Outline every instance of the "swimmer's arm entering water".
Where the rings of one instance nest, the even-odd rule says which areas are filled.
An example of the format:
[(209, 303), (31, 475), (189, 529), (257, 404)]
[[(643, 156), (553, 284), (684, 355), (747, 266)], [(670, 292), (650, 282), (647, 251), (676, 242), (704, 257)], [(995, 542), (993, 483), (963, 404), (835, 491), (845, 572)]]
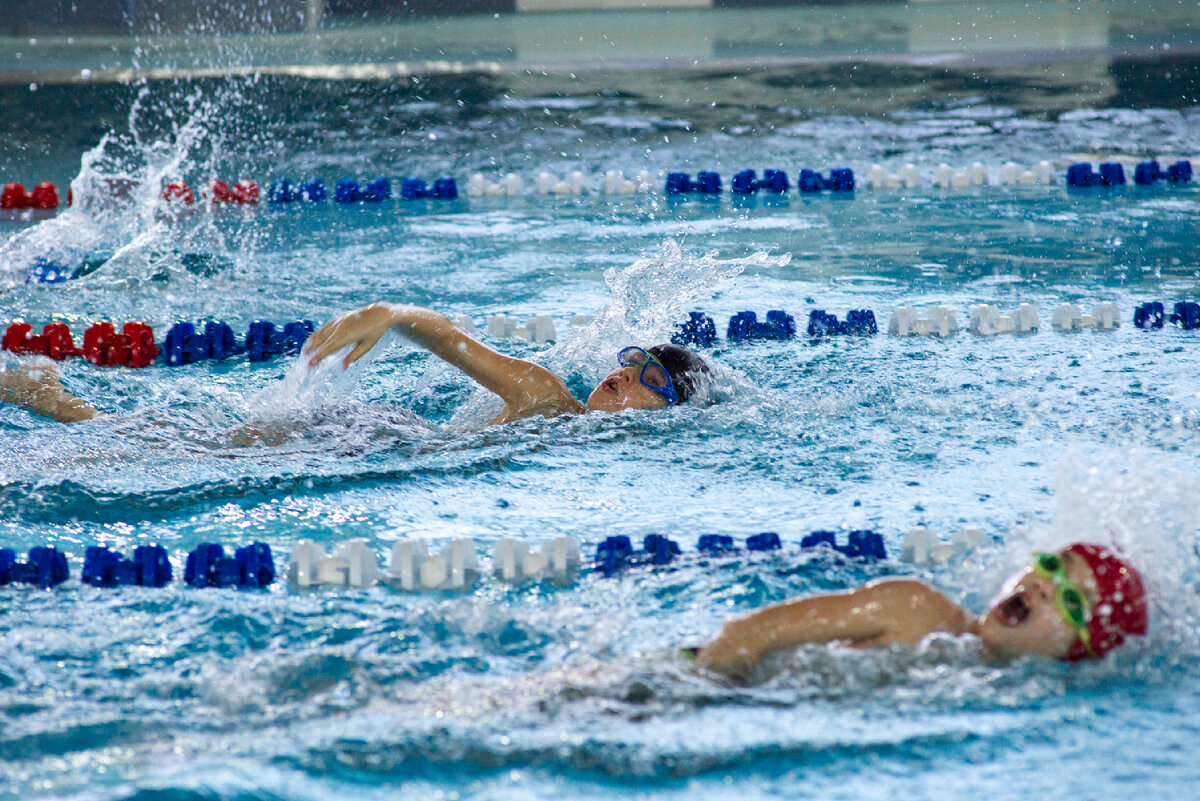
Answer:
[(499, 423), (539, 414), (550, 416), (567, 413), (584, 413), (585, 407), (572, 396), (561, 379), (550, 371), (531, 362), (506, 356), (491, 349), (461, 331), (444, 315), (422, 307), (382, 303), (377, 303), (341, 315), (323, 326), (309, 338), (304, 349), (310, 364), (314, 365), (349, 345), (355, 346), (342, 363), (346, 367), (370, 351), (389, 328), (461, 370), (505, 401), (506, 409), (494, 422)]
[(937, 630), (961, 635), (969, 630), (971, 619), (966, 611), (929, 586), (914, 580), (879, 580), (846, 592), (815, 596), (782, 603), (725, 623), (719, 636), (701, 649), (697, 657), (697, 664), (736, 680), (744, 680), (764, 657), (807, 643), (844, 642), (853, 647), (869, 647), (898, 642), (914, 643)]

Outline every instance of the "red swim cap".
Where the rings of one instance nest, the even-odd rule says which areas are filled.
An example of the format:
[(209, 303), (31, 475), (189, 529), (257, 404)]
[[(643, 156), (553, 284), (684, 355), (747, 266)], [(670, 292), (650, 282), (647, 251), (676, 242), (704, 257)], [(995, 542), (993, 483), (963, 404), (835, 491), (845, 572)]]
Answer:
[[(1146, 635), (1148, 628), (1147, 603), (1143, 584), (1140, 575), (1131, 565), (1104, 546), (1076, 542), (1064, 551), (1074, 553), (1085, 561), (1095, 576), (1100, 601), (1093, 609), (1087, 628), (1094, 657), (1099, 658), (1123, 643), (1126, 635)], [(1080, 661), (1091, 657), (1082, 641), (1077, 638), (1063, 661)]]

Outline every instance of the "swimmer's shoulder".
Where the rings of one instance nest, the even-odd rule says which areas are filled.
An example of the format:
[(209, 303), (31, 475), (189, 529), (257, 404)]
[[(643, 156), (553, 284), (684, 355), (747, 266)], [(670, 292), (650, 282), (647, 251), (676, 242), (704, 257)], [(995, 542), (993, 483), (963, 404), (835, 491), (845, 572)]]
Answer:
[(503, 411), (496, 418), (491, 421), (490, 425), (502, 424), (539, 416), (550, 418), (586, 413), (587, 407), (568, 394), (564, 397), (550, 397), (541, 399), (537, 402), (517, 408), (506, 405)]

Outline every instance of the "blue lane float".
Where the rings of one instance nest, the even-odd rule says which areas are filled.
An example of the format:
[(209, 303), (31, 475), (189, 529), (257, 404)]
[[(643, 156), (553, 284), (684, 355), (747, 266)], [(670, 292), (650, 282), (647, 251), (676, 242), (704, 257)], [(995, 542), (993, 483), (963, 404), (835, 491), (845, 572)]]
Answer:
[(1134, 310), (1133, 321), (1135, 326), (1144, 329), (1162, 329), (1165, 319), (1165, 311), (1164, 306), (1160, 301), (1141, 303)]
[(1135, 167), (1134, 180), (1135, 184), (1142, 185), (1150, 185), (1160, 180), (1171, 183), (1188, 183), (1192, 178), (1193, 174), (1191, 162), (1187, 160), (1180, 160), (1164, 169), (1160, 165), (1157, 159), (1140, 163)]
[(206, 360), (220, 361), (245, 352), (246, 348), (238, 344), (230, 326), (220, 321), (206, 321), (198, 332), (196, 326), (189, 322), (180, 322), (173, 325), (168, 331), (162, 346), (162, 357), (167, 366), (180, 366)]
[[(611, 576), (626, 568), (667, 565), (683, 553), (677, 543), (662, 535), (652, 534), (644, 538), (642, 550), (635, 550), (629, 537), (621, 535), (607, 537), (597, 545), (594, 569), (603, 576)], [(834, 532), (820, 531), (811, 533), (801, 540), (800, 549), (814, 551), (825, 549), (850, 559), (871, 562), (888, 559), (882, 535), (869, 530), (856, 530), (849, 533), (847, 545), (838, 545)], [(740, 551), (732, 535), (706, 534), (698, 538), (696, 551), (709, 557), (736, 554)], [(777, 532), (762, 532), (746, 537), (744, 549), (749, 552), (765, 552), (781, 550), (784, 546)]]
[(731, 191), (735, 194), (751, 194), (761, 191), (782, 194), (789, 191), (789, 181), (785, 171), (773, 169), (766, 169), (763, 174), (763, 178), (759, 180), (754, 170), (743, 170), (736, 173), (733, 177), (731, 184)]
[(711, 171), (702, 171), (697, 174), (697, 179), (693, 182), (687, 173), (679, 172), (669, 172), (666, 177), (665, 192), (668, 195), (695, 194), (711, 195), (720, 194), (722, 190), (720, 177), (718, 173)]
[(1068, 186), (1073, 187), (1118, 186), (1126, 183), (1123, 166), (1117, 162), (1105, 162), (1100, 164), (1098, 171), (1094, 171), (1090, 163), (1080, 162), (1071, 165), (1068, 169), (1066, 175), (1066, 182)]
[(1134, 309), (1133, 322), (1136, 327), (1147, 330), (1163, 328), (1167, 321), (1185, 330), (1193, 330), (1200, 329), (1200, 305), (1192, 301), (1181, 301), (1174, 304), (1172, 313), (1168, 315), (1164, 303), (1157, 301), (1141, 303)]
[(46, 590), (66, 581), (69, 577), (69, 571), (65, 555), (52, 547), (38, 547), (30, 548), (26, 563), (17, 561), (15, 550), (7, 548), (0, 549), (0, 586), (11, 584), (30, 584)]
[(290, 179), (284, 178), (275, 181), (270, 185), (267, 194), (268, 202), (279, 204), (298, 202), (324, 202), (327, 198), (327, 192), (324, 182), (318, 178), (314, 178), (297, 185)]
[(308, 320), (301, 320), (285, 323), (281, 330), (277, 330), (275, 324), (269, 321), (257, 320), (250, 324), (245, 341), (245, 350), (251, 363), (264, 361), (275, 355), (294, 354), (299, 353), (308, 336), (314, 332), (314, 324)]
[(334, 202), (341, 204), (368, 203), (378, 203), (391, 199), (392, 195), (391, 183), (389, 179), (384, 177), (378, 177), (362, 185), (350, 177), (343, 177), (335, 183)]
[(71, 276), (71, 271), (48, 259), (39, 257), (35, 259), (27, 275), (26, 283), (61, 283), (67, 281)]
[(870, 336), (879, 332), (874, 312), (868, 309), (849, 310), (844, 321), (839, 321), (836, 315), (828, 313), (821, 309), (815, 309), (810, 312), (807, 328), (807, 334), (811, 337), (818, 338), (835, 335), (846, 336)]
[(162, 588), (172, 580), (172, 570), (165, 550), (161, 545), (136, 546), (132, 559), (125, 559), (121, 553), (99, 546), (87, 547), (80, 581), (95, 587), (142, 586)]
[(762, 340), (786, 340), (794, 337), (797, 329), (793, 316), (782, 310), (769, 310), (765, 322), (759, 322), (755, 311), (745, 311), (739, 312), (730, 318), (727, 331), (727, 339), (736, 342)]
[(630, 538), (624, 535), (610, 536), (597, 545), (595, 569), (604, 575), (609, 576), (624, 568), (640, 566), (660, 566), (668, 564), (682, 553), (677, 542), (659, 534), (651, 534), (643, 538), (643, 547), (640, 551), (633, 548)]
[(701, 312), (693, 311), (689, 313), (689, 319), (679, 325), (671, 340), (674, 344), (701, 347), (707, 347), (713, 345), (718, 339), (715, 321), (709, 316)]
[(266, 543), (257, 542), (248, 546), (236, 549), (232, 557), (226, 556), (221, 545), (212, 543), (203, 543), (188, 554), (184, 574), (185, 583), (195, 588), (218, 587), (230, 587), (245, 589), (266, 587), (273, 583), (276, 574), (271, 549)]
[(849, 533), (846, 545), (837, 544), (835, 533), (830, 531), (817, 531), (805, 536), (799, 545), (803, 549), (827, 548), (845, 557), (867, 561), (885, 560), (887, 556), (882, 536), (870, 530), (854, 530)]
[(831, 170), (828, 178), (823, 177), (819, 172), (809, 169), (801, 169), (798, 180), (798, 188), (801, 193), (814, 193), (823, 191), (844, 192), (852, 192), (855, 188), (855, 178), (852, 170), (848, 168), (837, 168)]
[(249, 324), (243, 344), (239, 344), (230, 326), (220, 321), (206, 321), (201, 329), (191, 322), (178, 322), (169, 329), (162, 347), (162, 356), (165, 364), (174, 367), (210, 360), (220, 361), (234, 355), (247, 354), (250, 362), (262, 362), (276, 355), (298, 353), (309, 335), (316, 330), (311, 320), (298, 320), (285, 323), (280, 329), (271, 321), (255, 320)]
[(733, 552), (737, 550), (733, 537), (728, 535), (706, 534), (699, 537), (697, 544), (697, 549), (699, 552), (717, 555)]
[(400, 197), (404, 200), (433, 199), (451, 200), (459, 197), (455, 179), (448, 177), (442, 177), (434, 180), (432, 186), (428, 186), (424, 180), (413, 178), (406, 178), (402, 180)]
[[(732, 536), (727, 535), (707, 534), (700, 537), (697, 543), (697, 551), (711, 555), (733, 554), (739, 550)], [(746, 537), (745, 547), (746, 551), (762, 552), (782, 549), (782, 542), (778, 534), (774, 532), (763, 532)]]
[(1174, 303), (1174, 312), (1170, 315), (1170, 321), (1185, 330), (1191, 330), (1200, 329), (1200, 304), (1194, 302), (1186, 301)]
[(778, 534), (774, 532), (763, 532), (747, 537), (746, 544), (746, 549), (750, 551), (765, 551), (780, 550), (782, 547), (782, 543)]

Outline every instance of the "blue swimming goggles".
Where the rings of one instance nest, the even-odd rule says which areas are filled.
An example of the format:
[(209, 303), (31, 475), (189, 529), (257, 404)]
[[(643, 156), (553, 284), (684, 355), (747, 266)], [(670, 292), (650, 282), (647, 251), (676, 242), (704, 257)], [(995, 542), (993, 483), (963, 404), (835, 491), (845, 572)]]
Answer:
[(643, 385), (664, 398), (670, 406), (679, 403), (679, 396), (674, 387), (670, 375), (664, 366), (656, 358), (641, 347), (629, 346), (621, 350), (618, 354), (618, 361), (621, 367), (642, 366), (639, 376), (639, 382)]

